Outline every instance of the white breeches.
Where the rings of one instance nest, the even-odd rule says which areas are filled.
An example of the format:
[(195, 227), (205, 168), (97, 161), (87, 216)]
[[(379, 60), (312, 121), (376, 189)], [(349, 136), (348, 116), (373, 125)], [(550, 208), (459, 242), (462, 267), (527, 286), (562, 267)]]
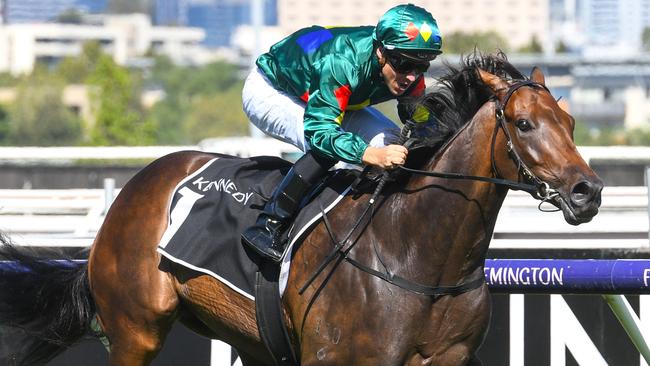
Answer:
[[(256, 66), (247, 77), (242, 92), (243, 108), (250, 121), (263, 132), (273, 137), (298, 147), (302, 152), (310, 149), (309, 144), (305, 141), (304, 132), (303, 117), (306, 103), (298, 98), (287, 94), (274, 88), (269, 80)], [(372, 146), (377, 147), (385, 146), (388, 141), (395, 141), (399, 133), (399, 128), (388, 118), (372, 107), (367, 107), (354, 111), (346, 111), (341, 126), (343, 130), (356, 134)]]

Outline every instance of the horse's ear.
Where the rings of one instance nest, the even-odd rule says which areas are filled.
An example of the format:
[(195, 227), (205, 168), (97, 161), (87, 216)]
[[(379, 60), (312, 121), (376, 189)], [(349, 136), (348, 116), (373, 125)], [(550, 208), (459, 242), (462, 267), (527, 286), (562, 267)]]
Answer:
[(481, 69), (477, 69), (479, 76), (483, 82), (485, 84), (493, 91), (496, 96), (500, 99), (504, 96), (508, 89), (508, 85), (506, 81), (495, 75)]
[(543, 73), (539, 67), (535, 66), (533, 68), (531, 72), (530, 79), (533, 81), (542, 85), (545, 85), (545, 78)]

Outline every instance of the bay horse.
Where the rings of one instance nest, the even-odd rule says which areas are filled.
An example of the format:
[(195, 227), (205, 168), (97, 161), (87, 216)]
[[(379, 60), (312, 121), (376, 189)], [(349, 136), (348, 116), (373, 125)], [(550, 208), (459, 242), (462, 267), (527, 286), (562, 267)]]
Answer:
[[(385, 185), (369, 218), (346, 242), (347, 250), (328, 265), (304, 291), (299, 291), (321, 262), (367, 208), (372, 190), (345, 197), (328, 215), (327, 224), (320, 222), (291, 254), (293, 258), (283, 302), (286, 322), (301, 365), (480, 365), (476, 353), (487, 331), (491, 310), (490, 294), (484, 282), (455, 295), (425, 296), (388, 282), (386, 278), (403, 278), (412, 283), (439, 288), (462, 285), (481, 273), (498, 214), (509, 188), (494, 183), (408, 173)], [(257, 327), (254, 302), (213, 278), (161, 259), (156, 248), (167, 226), (169, 197), (177, 183), (214, 157), (210, 153), (184, 151), (160, 158), (139, 172), (125, 185), (110, 209), (90, 251), (87, 265), (79, 267), (35, 260), (23, 264), (31, 269), (1, 282), (0, 323), (22, 329), (24, 352), (12, 355), (15, 364), (42, 364), (86, 333), (94, 323), (109, 340), (109, 365), (148, 365), (158, 353), (172, 324), (178, 320), (197, 333), (227, 342), (237, 350), (244, 365), (272, 365), (271, 356), (262, 343)], [(440, 79), (439, 89), (416, 102), (432, 114), (446, 140), (413, 149), (406, 164), (427, 172), (447, 172), (536, 184), (540, 191), (532, 195), (558, 206), (569, 224), (587, 223), (598, 211), (603, 183), (580, 156), (573, 142), (574, 119), (561, 108), (545, 86), (544, 74), (536, 67), (527, 79), (501, 55), (472, 55), (464, 58), (458, 68), (449, 66), (449, 73)], [(341, 259), (346, 256), (387, 277), (382, 278)], [(4, 244), (4, 256), (19, 259), (18, 249)]]

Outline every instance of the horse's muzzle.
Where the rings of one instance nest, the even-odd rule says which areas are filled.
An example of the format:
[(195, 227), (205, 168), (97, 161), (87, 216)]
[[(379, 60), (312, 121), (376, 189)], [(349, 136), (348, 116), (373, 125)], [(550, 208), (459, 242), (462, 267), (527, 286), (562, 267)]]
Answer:
[(592, 180), (585, 179), (578, 182), (572, 186), (568, 194), (561, 194), (560, 201), (560, 206), (564, 214), (565, 219), (569, 224), (576, 225), (588, 222), (597, 214), (601, 201), (601, 192), (603, 188), (603, 183), (600, 179), (596, 178)]

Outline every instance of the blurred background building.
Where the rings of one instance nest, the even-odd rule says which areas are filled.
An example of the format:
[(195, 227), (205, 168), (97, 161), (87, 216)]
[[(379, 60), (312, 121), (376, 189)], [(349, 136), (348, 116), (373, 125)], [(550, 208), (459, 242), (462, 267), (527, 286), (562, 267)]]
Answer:
[(152, 26), (149, 17), (143, 14), (129, 14), (125, 15), (103, 15), (96, 24), (62, 24), (49, 22), (35, 23), (18, 22), (6, 24), (0, 28), (0, 71), (9, 72), (16, 75), (30, 72), (38, 61), (46, 65), (54, 65), (64, 58), (80, 54), (84, 43), (88, 41), (99, 41), (104, 52), (112, 56), (117, 63), (124, 65), (130, 60), (141, 56), (151, 50), (168, 56), (179, 63), (191, 62), (201, 57), (202, 48), (198, 46), (205, 39), (205, 33), (201, 28)]
[[(507, 39), (510, 47), (516, 49), (529, 43), (534, 38), (542, 45), (544, 53), (569, 52), (575, 54), (614, 57), (637, 54), (644, 49), (644, 31), (650, 24), (650, 0), (532, 0), (528, 1), (504, 0), (493, 1), (479, 0), (421, 0), (412, 2), (430, 10), (437, 19), (443, 34), (493, 31)], [(255, 0), (136, 0), (132, 1), (102, 0), (1, 0), (2, 24), (71, 22), (68, 13), (87, 14), (114, 13), (116, 9), (134, 8), (149, 16), (154, 26), (203, 28), (205, 36), (201, 43), (209, 48), (232, 47), (238, 27), (251, 25)], [(262, 26), (279, 28), (278, 35), (286, 35), (298, 28), (315, 24), (328, 25), (373, 25), (385, 10), (400, 2), (393, 0), (346, 1), (335, 0), (326, 2), (317, 0), (259, 0), (262, 14)], [(139, 5), (123, 5), (130, 3)]]
[(109, 0), (51, 0), (47, 1), (43, 0), (5, 0), (2, 14), (5, 23), (11, 24), (20, 23), (49, 22), (55, 19), (60, 15), (72, 9), (75, 9), (81, 12), (88, 13), (99, 13), (105, 11)]
[[(62, 58), (79, 54), (85, 41), (96, 41), (121, 65), (148, 65), (139, 61), (153, 55), (165, 55), (180, 65), (202, 65), (220, 58), (239, 65), (243, 75), (257, 55), (296, 29), (312, 25), (372, 25), (389, 8), (401, 2), (393, 0), (333, 1), (309, 0), (2, 0), (1, 5), (0, 48), (0, 71), (17, 75), (29, 73), (37, 63), (56, 65)], [(479, 49), (493, 53), (496, 47), (505, 50), (515, 65), (526, 70), (537, 64), (545, 71), (554, 94), (562, 99), (561, 104), (590, 128), (650, 128), (650, 0), (491, 0), (413, 0), (415, 4), (425, 7), (433, 13), (443, 34), (444, 57), (455, 63), (459, 57), (453, 47), (461, 35), (485, 35), (478, 43)], [(439, 62), (434, 62), (429, 76), (435, 77), (442, 69)], [(255, 21), (256, 10), (261, 16)]]
[[(508, 0), (496, 1), (474, 0), (430, 0), (412, 2), (427, 9), (434, 15), (443, 34), (460, 31), (467, 32), (487, 31), (491, 30), (507, 36), (514, 47), (521, 47), (535, 37), (542, 42), (546, 39), (549, 27), (548, 0), (532, 0), (526, 1)], [(287, 33), (294, 29), (314, 24), (327, 25), (374, 25), (385, 11), (399, 2), (388, 0), (360, 1), (332, 1), (326, 2), (315, 0), (278, 0), (279, 17), (278, 26)]]
[[(613, 57), (634, 55), (644, 50), (644, 30), (650, 26), (650, 0), (532, 0), (528, 1), (504, 0), (495, 1), (475, 0), (422, 0), (412, 2), (430, 10), (436, 18), (443, 34), (482, 32), (492, 31), (507, 39), (510, 48), (517, 49), (529, 43), (534, 39), (542, 45), (542, 50), (547, 54), (562, 52), (588, 56)], [(202, 28), (205, 35), (200, 43), (209, 48), (237, 46), (233, 41), (241, 42), (241, 37), (236, 35), (239, 27), (251, 25), (255, 0), (141, 0), (130, 2), (140, 4), (132, 7), (148, 15), (155, 26)], [(276, 27), (275, 34), (281, 37), (299, 28), (315, 24), (328, 25), (373, 25), (385, 10), (400, 2), (393, 0), (349, 1), (289, 0), (259, 0), (263, 27)], [(70, 22), (70, 11), (80, 15), (89, 14), (114, 13), (116, 9), (129, 7), (112, 5), (129, 2), (111, 0), (3, 0), (2, 5), (2, 22), (7, 25), (18, 24)]]
[[(230, 46), (233, 33), (237, 27), (251, 23), (251, 1), (247, 0), (156, 0), (153, 14), (156, 25), (170, 25), (196, 27), (204, 29), (206, 33), (206, 37), (203, 43), (210, 47), (219, 47)], [(277, 25), (277, 0), (266, 0), (262, 2), (264, 16), (263, 21), (264, 25)]]
[(580, 29), (585, 33), (581, 51), (583, 54), (609, 57), (619, 55), (635, 55), (642, 49), (642, 36), (644, 28), (650, 26), (650, 0), (629, 0), (625, 1), (609, 0), (585, 0), (577, 2), (578, 23), (581, 25)]

